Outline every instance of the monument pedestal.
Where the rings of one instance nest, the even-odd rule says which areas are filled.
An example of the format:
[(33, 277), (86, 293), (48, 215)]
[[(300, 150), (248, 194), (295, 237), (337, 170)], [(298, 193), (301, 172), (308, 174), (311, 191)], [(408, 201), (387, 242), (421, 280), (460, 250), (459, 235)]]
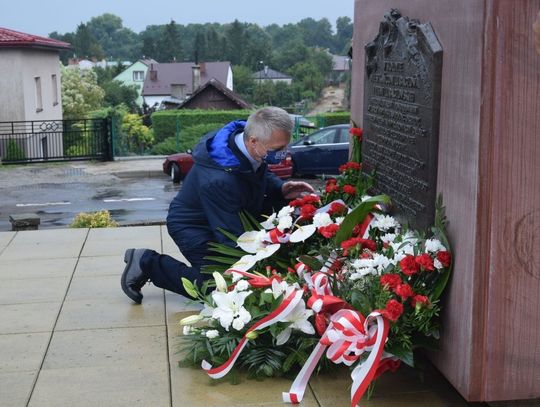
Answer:
[(396, 6), (403, 16), (431, 23), (443, 50), (436, 192), (443, 194), (455, 259), (454, 270), (444, 301), (443, 329), (440, 351), (430, 355), (433, 362), (461, 394), (469, 401), (496, 401), (540, 398), (540, 110), (540, 57), (535, 48), (533, 24), (540, 9), (539, 0), (456, 0), (451, 2), (440, 0), (355, 0), (351, 110), (355, 123), (364, 123), (365, 45), (376, 37), (383, 15)]

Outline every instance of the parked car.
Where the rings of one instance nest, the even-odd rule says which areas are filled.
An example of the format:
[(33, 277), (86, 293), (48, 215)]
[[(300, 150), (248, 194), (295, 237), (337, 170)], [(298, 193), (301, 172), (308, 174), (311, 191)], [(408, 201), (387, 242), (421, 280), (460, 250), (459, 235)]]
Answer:
[[(191, 153), (187, 152), (188, 153), (178, 153), (167, 156), (163, 164), (163, 172), (171, 177), (171, 180), (175, 183), (180, 182), (187, 174), (193, 166), (193, 159)], [(293, 169), (290, 155), (288, 153), (280, 163), (269, 165), (269, 170), (282, 179), (286, 179), (292, 176)]]
[(346, 124), (328, 126), (306, 136), (301, 139), (289, 145), (288, 150), (291, 157), (293, 168), (293, 174), (297, 175), (338, 174), (340, 166), (348, 161), (349, 153), (349, 133), (350, 125)]

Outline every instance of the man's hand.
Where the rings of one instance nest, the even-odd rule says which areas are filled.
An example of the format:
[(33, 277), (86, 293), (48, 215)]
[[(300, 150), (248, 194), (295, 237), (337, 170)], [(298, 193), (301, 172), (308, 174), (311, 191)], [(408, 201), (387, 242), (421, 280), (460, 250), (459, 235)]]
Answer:
[(290, 200), (298, 198), (307, 193), (314, 193), (315, 191), (312, 186), (305, 182), (301, 181), (289, 181), (284, 183), (282, 187), (282, 194), (285, 199)]

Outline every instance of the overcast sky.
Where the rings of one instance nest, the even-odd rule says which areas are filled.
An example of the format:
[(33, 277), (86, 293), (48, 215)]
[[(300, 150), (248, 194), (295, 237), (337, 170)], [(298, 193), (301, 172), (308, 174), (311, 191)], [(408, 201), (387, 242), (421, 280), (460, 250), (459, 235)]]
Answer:
[(334, 26), (337, 17), (344, 16), (353, 17), (354, 0), (203, 0), (57, 0), (0, 0), (0, 26), (18, 31), (45, 36), (54, 31), (62, 34), (75, 31), (78, 24), (105, 13), (112, 13), (122, 18), (124, 27), (130, 28), (137, 33), (145, 29), (147, 25), (168, 23), (172, 18), (179, 24), (214, 22), (227, 23), (237, 19), (242, 22), (251, 22), (264, 26), (275, 23), (280, 25), (297, 22), (304, 18), (311, 17), (317, 20), (326, 17)]

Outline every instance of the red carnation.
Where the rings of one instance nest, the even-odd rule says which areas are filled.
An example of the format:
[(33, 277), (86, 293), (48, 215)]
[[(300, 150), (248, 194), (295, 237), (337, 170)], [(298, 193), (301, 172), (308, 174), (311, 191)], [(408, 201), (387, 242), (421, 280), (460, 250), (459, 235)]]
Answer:
[(377, 247), (376, 242), (370, 239), (361, 239), (362, 247), (368, 249), (372, 251), (376, 251)]
[(301, 216), (302, 218), (307, 220), (312, 219), (317, 209), (314, 205), (310, 204), (306, 204), (301, 207)]
[(420, 269), (420, 265), (415, 261), (415, 257), (411, 255), (408, 255), (399, 262), (401, 270), (405, 275), (410, 276), (417, 273)]
[(326, 186), (335, 184), (337, 183), (337, 179), (333, 178), (329, 178), (326, 182)]
[(289, 206), (294, 207), (298, 207), (302, 205), (302, 201), (299, 199), (295, 199), (289, 202)]
[(429, 304), (429, 300), (427, 296), (420, 295), (416, 295), (411, 298), (411, 303), (414, 308), (418, 304), (426, 305)]
[(441, 264), (445, 267), (447, 267), (450, 265), (451, 261), (451, 253), (447, 251), (439, 251), (437, 254), (437, 258)]
[(330, 184), (325, 187), (326, 194), (327, 193), (338, 192), (339, 190), (339, 186), (335, 184)]
[(392, 299), (387, 302), (385, 309), (381, 311), (381, 314), (385, 317), (391, 321), (396, 321), (400, 317), (403, 312), (403, 305), (399, 302), (396, 300)]
[(401, 296), (403, 300), (410, 297), (414, 296), (415, 294), (412, 288), (409, 284), (400, 284), (395, 288), (394, 292), (398, 295)]
[(305, 195), (302, 199), (302, 203), (305, 204), (312, 204), (320, 202), (320, 200), (319, 196), (315, 195)]
[(350, 195), (355, 195), (356, 193), (356, 188), (353, 186), (348, 184), (343, 186), (343, 192)]
[(335, 224), (330, 224), (330, 225), (318, 228), (319, 233), (326, 238), (330, 238), (334, 236), (336, 236), (335, 235), (339, 229), (339, 225)]
[(343, 204), (339, 202), (332, 202), (328, 211), (328, 214), (332, 215), (333, 214), (343, 214), (347, 211), (347, 207)]
[(359, 244), (361, 239), (357, 238), (352, 238), (342, 242), (341, 245), (342, 249), (347, 250), (353, 248), (358, 244)]
[(433, 271), (434, 269), (434, 265), (433, 260), (429, 254), (425, 253), (418, 256), (416, 256), (415, 260), (417, 264), (421, 266), (425, 271)]
[(361, 164), (356, 162), (347, 162), (339, 167), (339, 172), (342, 173), (343, 173), (349, 170), (355, 170), (359, 171), (361, 168)]
[(391, 289), (394, 290), (398, 285), (402, 283), (401, 277), (397, 274), (385, 274), (380, 277), (380, 282), (381, 286), (385, 287), (386, 286)]
[(360, 128), (358, 128), (352, 127), (349, 131), (350, 134), (358, 139), (358, 141), (360, 141), (362, 140), (363, 130)]

